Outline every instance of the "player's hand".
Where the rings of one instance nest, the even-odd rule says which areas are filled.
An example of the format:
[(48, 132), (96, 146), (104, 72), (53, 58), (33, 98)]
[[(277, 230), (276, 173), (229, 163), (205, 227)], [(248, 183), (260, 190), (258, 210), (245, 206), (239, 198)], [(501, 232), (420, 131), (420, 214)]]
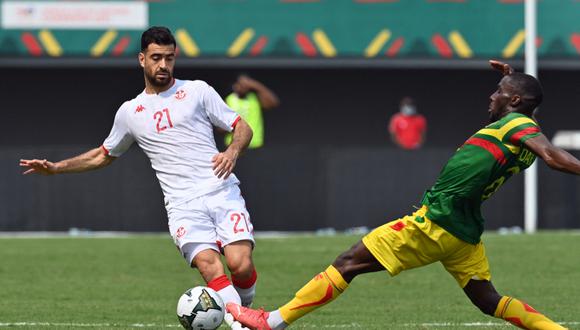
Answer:
[(214, 174), (219, 178), (227, 179), (232, 172), (236, 164), (237, 156), (232, 152), (229, 149), (224, 152), (216, 154), (212, 159)]
[(37, 159), (30, 160), (22, 159), (20, 161), (20, 166), (27, 170), (22, 173), (23, 175), (35, 173), (45, 175), (52, 175), (56, 173), (56, 168), (55, 164), (45, 159), (41, 160)]
[(492, 68), (501, 72), (502, 72), (503, 76), (512, 74), (514, 71), (512, 67), (508, 64), (504, 63), (500, 61), (494, 60), (489, 60), (489, 62)]

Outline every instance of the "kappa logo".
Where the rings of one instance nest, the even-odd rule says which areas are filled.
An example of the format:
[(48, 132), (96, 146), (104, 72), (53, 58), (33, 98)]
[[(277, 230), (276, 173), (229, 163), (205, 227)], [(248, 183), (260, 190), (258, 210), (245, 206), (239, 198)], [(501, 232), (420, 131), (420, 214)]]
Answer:
[(178, 238), (179, 238), (183, 237), (186, 233), (186, 231), (184, 227), (180, 227), (177, 229), (176, 236)]
[(135, 110), (135, 113), (138, 113), (143, 111), (144, 109), (145, 111), (145, 107), (142, 105), (138, 105)]
[(182, 100), (186, 95), (185, 91), (180, 89), (181, 90), (178, 90), (175, 94), (175, 98), (178, 100)]

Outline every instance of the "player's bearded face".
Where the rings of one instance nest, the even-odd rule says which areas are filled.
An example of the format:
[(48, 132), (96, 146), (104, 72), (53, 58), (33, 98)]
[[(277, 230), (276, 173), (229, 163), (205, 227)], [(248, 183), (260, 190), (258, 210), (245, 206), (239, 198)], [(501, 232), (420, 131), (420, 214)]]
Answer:
[(147, 49), (140, 58), (144, 71), (145, 77), (150, 84), (157, 87), (164, 87), (171, 83), (173, 79), (173, 70), (175, 62), (175, 50), (173, 45), (164, 45), (150, 44)]

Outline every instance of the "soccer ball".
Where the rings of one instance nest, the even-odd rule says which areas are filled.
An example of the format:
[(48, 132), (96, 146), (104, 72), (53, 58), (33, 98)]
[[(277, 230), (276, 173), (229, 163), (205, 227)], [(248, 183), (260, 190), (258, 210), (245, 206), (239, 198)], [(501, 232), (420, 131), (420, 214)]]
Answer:
[(218, 328), (223, 321), (225, 312), (224, 304), (217, 292), (210, 288), (201, 286), (197, 286), (186, 291), (180, 298), (177, 305), (177, 315), (181, 324), (185, 329), (192, 330), (196, 329), (201, 330), (213, 330)]

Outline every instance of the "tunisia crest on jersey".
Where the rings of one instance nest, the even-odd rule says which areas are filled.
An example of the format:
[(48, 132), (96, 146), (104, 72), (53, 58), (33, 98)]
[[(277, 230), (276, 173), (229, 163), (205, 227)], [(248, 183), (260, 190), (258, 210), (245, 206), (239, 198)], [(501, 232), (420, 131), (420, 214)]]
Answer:
[(186, 95), (185, 91), (180, 89), (181, 90), (179, 90), (175, 93), (175, 97), (178, 101), (179, 100), (183, 99)]

